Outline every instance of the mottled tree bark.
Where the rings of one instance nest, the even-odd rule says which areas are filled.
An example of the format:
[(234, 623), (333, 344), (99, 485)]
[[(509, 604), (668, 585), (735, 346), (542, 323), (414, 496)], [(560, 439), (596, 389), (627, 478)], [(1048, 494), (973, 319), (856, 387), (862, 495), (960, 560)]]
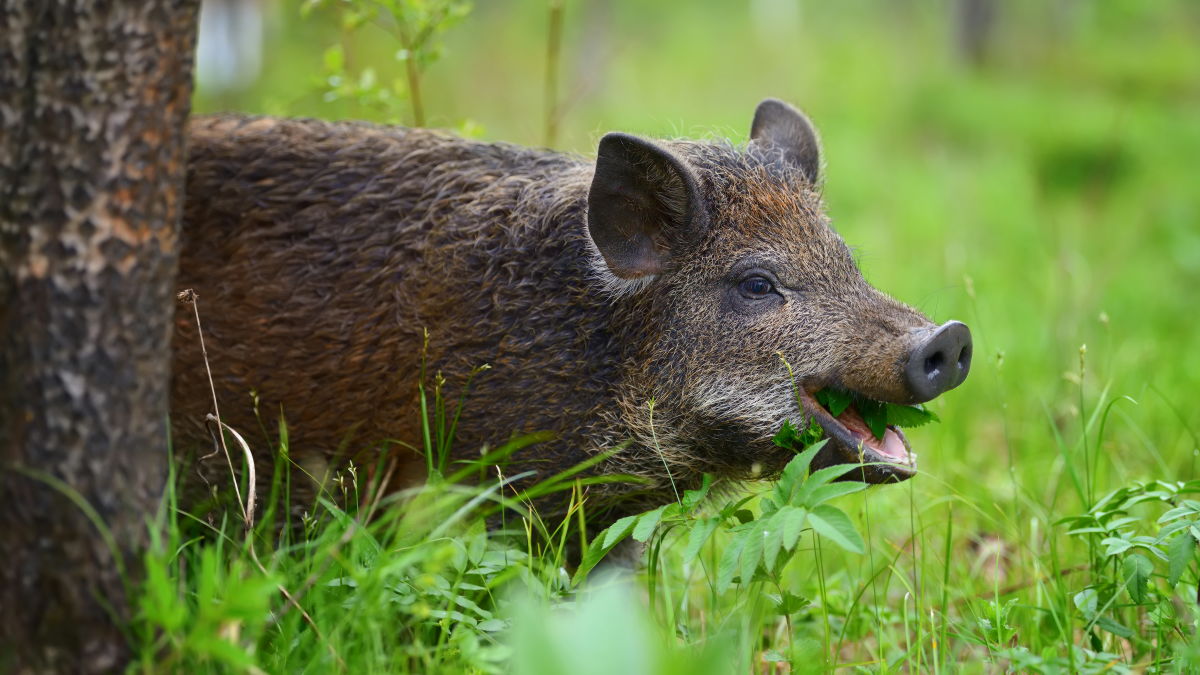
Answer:
[(138, 553), (162, 494), (168, 461), (167, 404), (172, 297), (184, 169), (184, 125), (189, 106), (197, 0), (0, 0), (0, 670), (24, 672), (105, 672), (121, 668), (129, 653), (122, 623), (128, 618), (127, 584), (137, 581)]

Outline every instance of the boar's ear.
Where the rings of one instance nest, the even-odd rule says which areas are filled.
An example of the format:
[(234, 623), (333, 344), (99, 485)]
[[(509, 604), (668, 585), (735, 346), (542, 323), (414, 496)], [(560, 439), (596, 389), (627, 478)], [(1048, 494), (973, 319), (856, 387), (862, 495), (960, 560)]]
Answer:
[(794, 168), (799, 169), (811, 183), (816, 184), (820, 178), (820, 147), (816, 130), (806, 116), (790, 105), (780, 100), (768, 98), (762, 101), (756, 109), (751, 128), (751, 141), (764, 147), (775, 148), (783, 152), (783, 159)]
[(700, 218), (701, 210), (696, 179), (691, 170), (669, 151), (651, 142), (624, 133), (609, 133), (600, 140), (595, 172), (588, 196), (588, 227), (590, 236), (611, 271), (619, 278), (628, 279), (657, 274), (665, 269), (667, 260), (674, 247), (680, 245)]

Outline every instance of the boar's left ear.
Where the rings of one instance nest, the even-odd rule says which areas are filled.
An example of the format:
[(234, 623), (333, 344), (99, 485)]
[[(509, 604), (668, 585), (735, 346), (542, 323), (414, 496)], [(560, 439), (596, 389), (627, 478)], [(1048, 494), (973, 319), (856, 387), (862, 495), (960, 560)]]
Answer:
[(649, 141), (621, 133), (609, 133), (600, 140), (595, 172), (588, 196), (588, 228), (590, 236), (611, 271), (620, 279), (633, 279), (663, 272), (671, 254), (688, 239), (702, 219), (697, 181), (691, 170), (671, 152)]
[(820, 178), (820, 147), (816, 130), (806, 116), (790, 105), (780, 100), (768, 98), (762, 101), (756, 109), (751, 128), (751, 141), (766, 147), (776, 148), (782, 151), (784, 160), (793, 167), (799, 169), (811, 183), (816, 184)]

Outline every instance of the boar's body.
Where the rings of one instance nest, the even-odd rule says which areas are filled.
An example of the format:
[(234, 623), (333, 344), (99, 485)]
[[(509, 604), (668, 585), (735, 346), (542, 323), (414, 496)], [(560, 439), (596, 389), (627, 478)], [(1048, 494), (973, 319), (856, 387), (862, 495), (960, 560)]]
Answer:
[[(784, 419), (803, 426), (814, 414), (843, 450), (826, 452), (825, 464), (857, 456), (862, 441), (817, 409), (798, 405), (779, 353), (791, 360), (802, 394), (831, 385), (884, 401), (909, 402), (926, 398), (905, 383), (905, 366), (934, 328), (923, 316), (866, 285), (843, 242), (828, 226), (816, 191), (817, 143), (806, 120), (787, 107), (777, 125), (760, 108), (750, 146), (684, 142), (655, 144), (615, 133), (604, 138), (597, 164), (554, 152), (463, 140), (437, 132), (320, 121), (226, 117), (193, 120), (179, 287), (196, 290), (222, 419), (244, 433), (260, 429), (250, 394), (255, 392), (262, 423), (273, 425), (280, 411), (288, 419), (290, 456), (316, 478), (352, 455), (367, 465), (385, 440), (398, 463), (394, 484), (418, 481), (423, 465), (418, 389), (425, 332), (427, 385), (440, 371), (451, 409), (470, 372), (485, 363), (492, 367), (474, 380), (455, 434), (454, 457), (467, 458), (520, 432), (551, 431), (556, 439), (523, 450), (509, 461), (508, 474), (534, 469), (543, 478), (626, 442), (627, 446), (593, 472), (635, 474), (647, 483), (594, 486), (594, 497), (631, 507), (671, 500), (671, 479), (681, 488), (695, 486), (705, 472), (731, 478), (772, 475), (792, 456), (770, 441)], [(172, 407), (176, 442), (184, 452), (212, 447), (203, 420), (212, 403), (190, 306), (177, 313)], [(870, 481), (908, 477), (912, 468), (907, 451), (882, 439), (886, 467), (865, 472)], [(200, 462), (202, 473), (219, 482), (224, 460)]]
[[(258, 429), (249, 393), (254, 390), (266, 422), (282, 411), (289, 424), (289, 445), (302, 465), (319, 466), (309, 454), (332, 459), (336, 450), (391, 440), (422, 447), (417, 387), (425, 330), (429, 331), (426, 371), (447, 376), (444, 392), (453, 402), (472, 368), (490, 363), (491, 371), (475, 379), (453, 447), (468, 454), (524, 431), (553, 431), (559, 440), (539, 452), (537, 461), (561, 468), (588, 458), (615, 404), (625, 355), (620, 333), (644, 329), (613, 320), (618, 311), (588, 279), (589, 242), (583, 220), (591, 168), (576, 158), (507, 146), (475, 143), (428, 131), (291, 120), (212, 118), (192, 122), (187, 205), (179, 286), (198, 292), (209, 355), (225, 422), (241, 430)], [(212, 407), (190, 308), (178, 312), (173, 409), (178, 436), (209, 444), (201, 422)], [(404, 465), (424, 466), (416, 453), (396, 449)]]

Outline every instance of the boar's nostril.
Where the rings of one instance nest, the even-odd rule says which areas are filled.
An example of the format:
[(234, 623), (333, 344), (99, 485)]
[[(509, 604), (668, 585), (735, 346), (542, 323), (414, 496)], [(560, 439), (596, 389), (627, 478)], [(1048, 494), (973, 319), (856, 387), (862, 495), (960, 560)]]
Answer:
[(961, 349), (956, 360), (962, 376), (964, 379), (970, 367), (972, 352), (972, 347), (970, 342)]
[(925, 359), (925, 373), (927, 377), (936, 377), (944, 364), (945, 359), (943, 354), (940, 350)]
[(970, 367), (972, 348), (970, 332), (966, 325), (955, 320), (937, 328), (917, 345), (909, 356), (904, 375), (914, 399), (918, 401), (926, 401), (962, 383), (965, 379)]

